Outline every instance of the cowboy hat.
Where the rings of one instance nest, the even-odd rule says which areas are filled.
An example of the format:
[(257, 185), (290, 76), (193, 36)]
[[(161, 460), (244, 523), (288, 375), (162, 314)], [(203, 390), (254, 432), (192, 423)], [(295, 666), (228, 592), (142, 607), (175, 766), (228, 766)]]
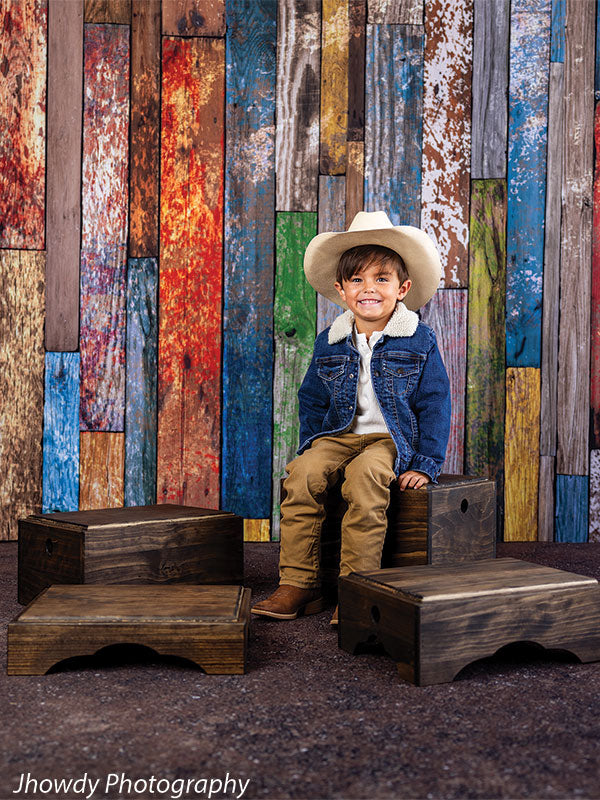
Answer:
[(403, 302), (409, 310), (416, 310), (426, 304), (438, 288), (441, 276), (441, 262), (436, 248), (430, 237), (421, 229), (411, 226), (394, 226), (384, 211), (365, 212), (359, 211), (346, 232), (327, 232), (319, 234), (310, 241), (305, 251), (304, 268), (306, 278), (316, 291), (338, 305), (346, 307), (335, 288), (337, 266), (342, 252), (356, 246), (370, 244), (381, 245), (397, 252), (404, 260), (412, 285)]

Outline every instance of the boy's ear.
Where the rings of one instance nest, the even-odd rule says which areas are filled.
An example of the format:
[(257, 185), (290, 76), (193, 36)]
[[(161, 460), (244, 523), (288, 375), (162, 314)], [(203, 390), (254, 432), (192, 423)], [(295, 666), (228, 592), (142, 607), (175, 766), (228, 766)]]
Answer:
[(406, 279), (402, 284), (399, 289), (398, 295), (398, 299), (401, 300), (406, 296), (412, 285), (412, 281), (410, 279)]
[(344, 301), (345, 299), (345, 293), (343, 289), (341, 284), (337, 281), (334, 285), (338, 293), (341, 297)]

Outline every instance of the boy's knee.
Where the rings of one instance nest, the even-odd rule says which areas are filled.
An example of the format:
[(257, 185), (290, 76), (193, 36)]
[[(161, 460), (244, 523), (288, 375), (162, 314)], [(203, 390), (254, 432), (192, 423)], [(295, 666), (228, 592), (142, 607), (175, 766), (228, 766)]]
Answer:
[(308, 457), (310, 451), (306, 451), (285, 467), (288, 475), (284, 482), (284, 487), (289, 495), (299, 493), (308, 493), (315, 497), (324, 492), (327, 487), (327, 478), (318, 467), (318, 465), (315, 460)]

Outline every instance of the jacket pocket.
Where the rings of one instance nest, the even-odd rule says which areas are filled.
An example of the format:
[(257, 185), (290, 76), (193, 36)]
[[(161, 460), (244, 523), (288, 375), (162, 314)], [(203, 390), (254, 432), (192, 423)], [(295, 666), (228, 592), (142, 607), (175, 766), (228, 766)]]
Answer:
[(348, 359), (342, 356), (340, 357), (329, 357), (321, 359), (317, 359), (317, 373), (320, 378), (327, 382), (335, 381), (336, 379), (341, 377), (344, 373)]
[(386, 386), (393, 397), (404, 396), (411, 391), (418, 379), (422, 366), (423, 362), (419, 357), (414, 354), (394, 354), (392, 355), (386, 355), (382, 360), (382, 367), (383, 373), (386, 379)]

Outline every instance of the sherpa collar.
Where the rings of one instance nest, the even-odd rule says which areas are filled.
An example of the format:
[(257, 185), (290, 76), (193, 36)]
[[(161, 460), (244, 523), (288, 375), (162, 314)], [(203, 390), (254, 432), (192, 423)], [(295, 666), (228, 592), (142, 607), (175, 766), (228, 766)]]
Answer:
[[(394, 312), (383, 330), (383, 334), (394, 337), (408, 337), (414, 334), (418, 326), (419, 318), (415, 312), (408, 309), (401, 300), (397, 304)], [(354, 315), (352, 311), (348, 310), (335, 319), (330, 328), (328, 336), (328, 342), (331, 346), (343, 340), (352, 333), (354, 319)]]

